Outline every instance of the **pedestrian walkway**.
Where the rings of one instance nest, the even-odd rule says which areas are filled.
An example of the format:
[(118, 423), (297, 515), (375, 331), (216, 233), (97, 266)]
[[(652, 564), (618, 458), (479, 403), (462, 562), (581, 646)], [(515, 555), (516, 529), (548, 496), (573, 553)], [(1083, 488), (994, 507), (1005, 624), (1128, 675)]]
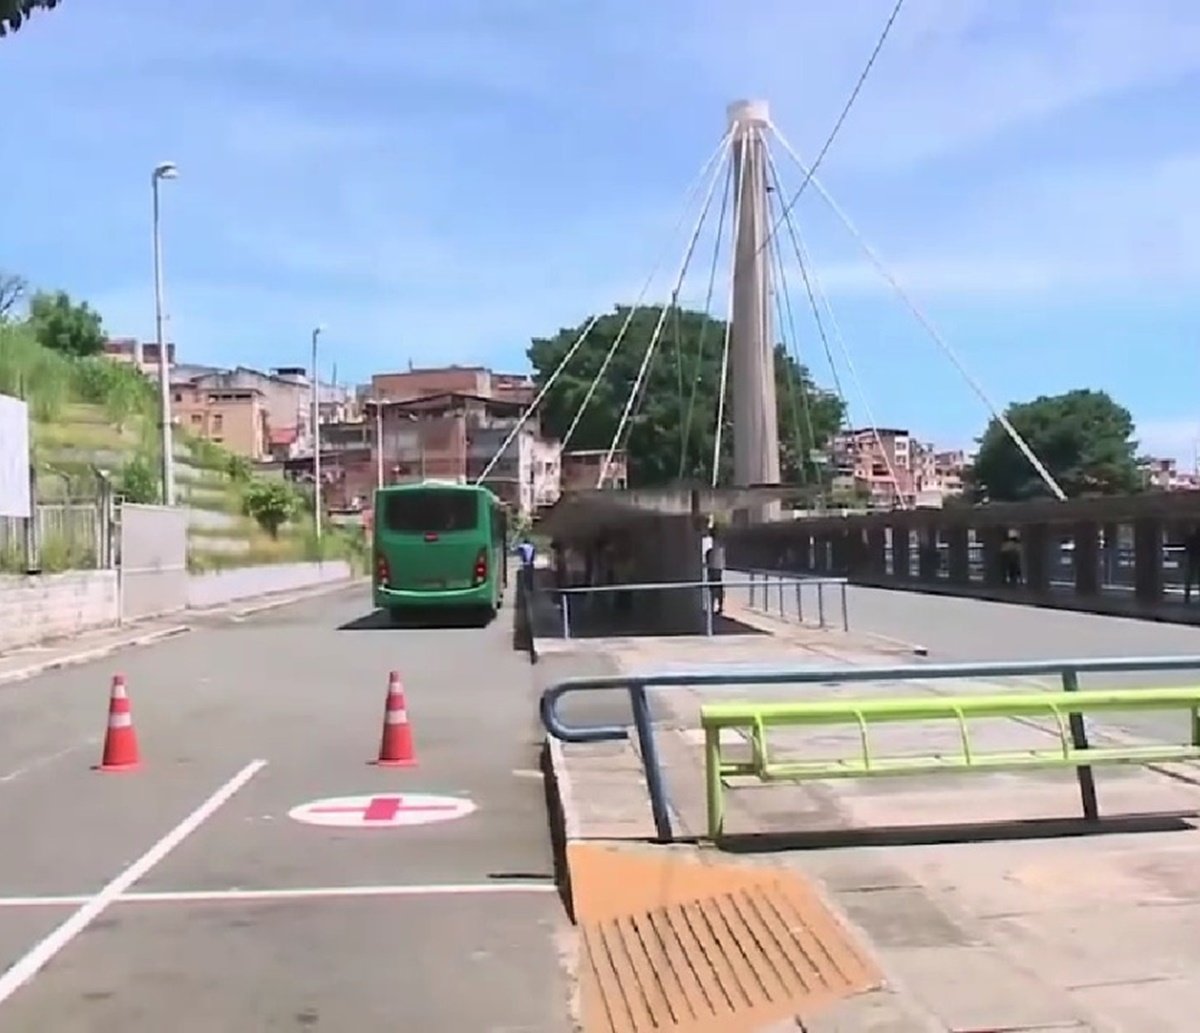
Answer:
[[(727, 840), (720, 851), (708, 846), (648, 846), (654, 832), (639, 758), (632, 742), (579, 746), (554, 743), (551, 752), (561, 787), (567, 836), (578, 842), (616, 842), (625, 850), (668, 854), (679, 862), (764, 867), (812, 882), (832, 914), (841, 916), (883, 975), (880, 987), (803, 1015), (806, 1031), (1052, 1029), (1170, 1033), (1194, 1030), (1200, 999), (1200, 773), (1192, 768), (1097, 770), (1102, 823), (1087, 831), (1080, 820), (1078, 787), (1072, 774), (973, 775), (830, 782), (734, 789), (727, 794)], [(683, 690), (657, 697), (657, 741), (679, 838), (704, 834), (703, 761), (697, 715), (701, 693)], [(819, 633), (820, 664), (896, 664), (899, 656), (840, 639), (838, 633)], [(623, 671), (679, 667), (682, 645), (643, 640), (636, 651), (611, 653)], [(826, 729), (819, 734), (792, 732), (775, 740), (782, 751), (853, 753), (857, 733)], [(813, 645), (795, 628), (758, 651), (759, 663), (814, 663)], [(830, 696), (932, 692), (928, 683), (900, 681), (884, 685), (810, 686), (805, 691)], [(1045, 733), (1011, 722), (998, 722), (977, 737), (977, 749), (1002, 748)], [(939, 747), (935, 732), (888, 732), (877, 744), (890, 752)], [(796, 687), (706, 690), (704, 700), (786, 698)], [(701, 655), (693, 649), (690, 667), (716, 659), (744, 663), (749, 645), (724, 653), (717, 641)], [(994, 691), (995, 684), (940, 684), (940, 693)]]

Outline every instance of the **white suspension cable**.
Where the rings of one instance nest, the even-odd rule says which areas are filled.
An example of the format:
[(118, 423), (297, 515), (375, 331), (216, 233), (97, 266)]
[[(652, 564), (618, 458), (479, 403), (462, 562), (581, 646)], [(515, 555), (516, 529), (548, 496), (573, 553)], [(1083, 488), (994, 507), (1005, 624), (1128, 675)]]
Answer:
[(495, 454), (475, 480), (475, 484), (480, 484), (488, 475), (533, 413), (534, 413), (575, 354), (582, 345), (601, 316), (597, 313), (591, 317), (550, 376), (505, 438)]
[[(663, 305), (650, 340), (646, 348), (637, 376), (628, 396), (624, 409), (600, 470), (596, 488), (602, 488), (619, 441), (632, 412), (651, 362), (670, 307)], [(721, 168), (719, 164), (709, 184), (701, 211), (689, 240), (672, 289), (672, 297), (677, 299), (709, 211), (720, 175)], [(732, 129), (722, 143), (721, 153), (724, 154), (732, 135)]]
[[(819, 467), (812, 459), (811, 452), (816, 448), (816, 437), (809, 398), (803, 375), (805, 367), (801, 355), (793, 308), (786, 276), (781, 247), (777, 238), (772, 238), (768, 243), (768, 254), (773, 258), (778, 286), (776, 292), (776, 307), (780, 328), (780, 334), (785, 350), (796, 364), (799, 380), (800, 400), (799, 407), (803, 413), (805, 428), (808, 432), (809, 452), (803, 450), (804, 439), (800, 432), (794, 386), (789, 376), (789, 386), (796, 442), (798, 470), (801, 482), (806, 482), (805, 466), (812, 462), (814, 476), (819, 488), (821, 475)], [(766, 151), (777, 197), (781, 194), (770, 153)]]
[[(822, 302), (833, 338), (838, 345), (855, 386), (877, 448), (894, 488), (896, 498), (907, 508), (897, 473), (878, 427), (867, 395), (828, 299), (821, 288), (815, 266), (811, 260), (789, 210), (785, 208), (782, 215), (782, 221), (787, 229), (814, 313), (818, 313)], [(776, 184), (776, 194), (781, 193), (777, 168), (768, 148), (768, 166), (772, 177)]]
[[(825, 327), (822, 314), (816, 302), (805, 264), (799, 260), (795, 236), (792, 240), (793, 248), (796, 254), (800, 273), (804, 283), (807, 297), (821, 344), (830, 369), (836, 395), (841, 403), (844, 417), (848, 414), (850, 407), (844, 391)], [(768, 167), (776, 186), (776, 192), (781, 194), (781, 185), (770, 149), (767, 149)], [(780, 225), (785, 225), (784, 220), (780, 220)]]
[(678, 479), (683, 480), (688, 456), (697, 389), (703, 364), (705, 340), (710, 323), (711, 307), (720, 253), (733, 177), (733, 162), (729, 160), (726, 164), (726, 177), (715, 235), (703, 310), (704, 320), (701, 325), (697, 342), (695, 363), (692, 370), (688, 404), (684, 421)]
[[(474, 484), (480, 484), (495, 466), (529, 419), (537, 410), (543, 400), (589, 335), (601, 316), (598, 312), (591, 317), (544, 384), (476, 479)], [(722, 139), (720, 143), (704, 164), (685, 192), (685, 201), (673, 232), (682, 225), (695, 194), (703, 184), (713, 164), (721, 158), (732, 141), (733, 133), (732, 127)], [(661, 265), (661, 259), (650, 276), (651, 281)]]
[[(561, 443), (563, 450), (567, 446), (587, 409), (597, 388), (625, 337), (635, 315), (667, 256), (664, 251), (637, 296), (612, 344), (608, 350), (581, 403)], [(694, 196), (703, 184), (703, 178), (715, 167), (701, 212), (702, 221), (715, 187), (724, 166), (724, 159), (732, 144), (733, 134), (731, 130), (723, 137), (720, 145), (706, 163), (699, 178), (688, 191), (687, 201), (672, 232), (672, 238), (683, 223)]]
[[(779, 328), (779, 336), (786, 355), (796, 363), (798, 372), (804, 369), (800, 360), (797, 335), (779, 248), (772, 242), (769, 246), (768, 255), (778, 287), (773, 290), (775, 314)], [(798, 404), (795, 380), (788, 370), (787, 385), (792, 421), (792, 429), (799, 480), (806, 483), (804, 437), (800, 425), (800, 410), (803, 409), (806, 429), (809, 433), (808, 439), (811, 443), (815, 437), (809, 404), (801, 372), (799, 373), (801, 399)]]
[(897, 499), (903, 508), (908, 508), (895, 467), (888, 449), (886, 448), (869, 400), (850, 351), (841, 332), (836, 316), (821, 286), (815, 267), (798, 233), (789, 226), (789, 233), (796, 232), (797, 258), (808, 270), (809, 277), (806, 281), (814, 295), (814, 303), (821, 304), (825, 312), (833, 339), (838, 346), (856, 390), (879, 454), (882, 458)]
[(724, 339), (716, 419), (711, 487), (716, 489), (719, 477), (722, 436), (733, 320), (733, 313), (735, 292), (736, 254), (738, 246), (743, 206), (742, 202), (745, 192), (743, 188), (748, 147), (742, 146), (739, 156), (738, 172), (734, 180), (735, 199), (732, 220), (730, 275), (726, 328)]
[(776, 126), (770, 122), (770, 128), (786, 151), (850, 233), (876, 270), (889, 284), (932, 339), (955, 367), (971, 389), (1005, 430), (1013, 442), (1026, 458), (1058, 501), (1066, 501), (1066, 494), (1005, 414), (998, 409), (982, 386), (968, 371), (953, 349), (902, 287), (821, 182), (804, 163)]

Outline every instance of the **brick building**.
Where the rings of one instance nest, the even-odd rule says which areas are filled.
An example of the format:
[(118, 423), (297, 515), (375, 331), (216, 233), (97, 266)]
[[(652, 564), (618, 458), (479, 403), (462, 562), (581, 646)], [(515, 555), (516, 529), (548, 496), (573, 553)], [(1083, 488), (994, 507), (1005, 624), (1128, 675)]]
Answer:
[(359, 398), (360, 420), (322, 427), (322, 462), (326, 492), (331, 508), (352, 508), (368, 501), (378, 480), (386, 485), (434, 479), (465, 483), (475, 482), (511, 434), (512, 438), (483, 481), (516, 511), (528, 516), (558, 500), (560, 478), (559, 445), (542, 437), (536, 413), (527, 420), (519, 432), (511, 433), (536, 394), (532, 380), (524, 375), (494, 373), (484, 367), (445, 367), (374, 375)]

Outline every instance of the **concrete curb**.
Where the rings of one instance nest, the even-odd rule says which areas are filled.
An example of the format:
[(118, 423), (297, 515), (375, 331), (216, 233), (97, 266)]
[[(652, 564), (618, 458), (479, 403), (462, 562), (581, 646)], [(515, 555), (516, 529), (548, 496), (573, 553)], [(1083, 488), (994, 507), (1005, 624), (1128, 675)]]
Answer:
[(918, 644), (876, 633), (863, 631), (857, 632), (851, 634), (858, 634), (876, 641), (880, 641), (903, 651), (910, 651), (914, 656), (925, 657), (929, 655), (928, 647)]
[(0, 686), (34, 677), (49, 671), (89, 662), (126, 648), (148, 645), (192, 631), (191, 625), (181, 624), (110, 642), (105, 645), (39, 662), (12, 672), (0, 673)]
[(546, 741), (548, 750), (549, 764), (548, 774), (552, 782), (564, 836), (567, 843), (580, 839), (580, 823), (576, 806), (570, 777), (565, 760), (561, 741), (551, 736), (547, 736)]

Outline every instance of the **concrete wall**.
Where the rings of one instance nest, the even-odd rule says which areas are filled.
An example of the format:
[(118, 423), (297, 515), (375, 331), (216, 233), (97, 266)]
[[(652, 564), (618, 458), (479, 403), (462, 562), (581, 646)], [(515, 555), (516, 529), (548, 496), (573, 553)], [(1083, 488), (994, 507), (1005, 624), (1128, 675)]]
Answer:
[[(636, 560), (637, 580), (644, 582), (692, 582), (702, 580), (701, 533), (690, 516), (661, 514), (647, 517), (634, 540)], [(638, 593), (635, 597), (636, 612), (646, 628), (662, 634), (703, 634), (705, 626), (702, 591), (698, 588)]]
[(209, 607), (253, 596), (292, 590), (350, 579), (352, 573), (349, 564), (343, 560), (323, 563), (307, 563), (268, 565), (230, 569), (190, 576), (187, 591), (187, 606), (195, 608)]
[(0, 653), (51, 638), (73, 635), (89, 629), (115, 624), (119, 618), (116, 571), (82, 571), (69, 573), (29, 576), (0, 576)]

